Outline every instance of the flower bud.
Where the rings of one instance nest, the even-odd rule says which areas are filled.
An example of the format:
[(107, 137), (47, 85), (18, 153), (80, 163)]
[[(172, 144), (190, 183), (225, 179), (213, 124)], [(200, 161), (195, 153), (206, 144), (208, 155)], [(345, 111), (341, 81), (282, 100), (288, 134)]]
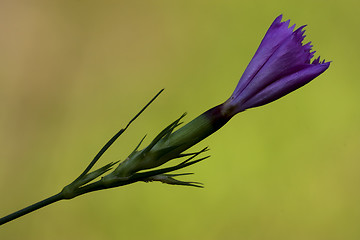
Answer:
[(272, 102), (301, 87), (325, 71), (329, 67), (330, 62), (320, 61), (320, 57), (311, 62), (315, 52), (311, 52), (312, 45), (309, 43), (303, 45), (304, 33), (303, 26), (294, 31), (295, 25), (288, 27), (290, 21), (281, 22), (282, 14), (274, 20), (274, 21), (265, 35), (259, 47), (242, 76), (235, 90), (229, 99), (225, 102), (223, 112), (232, 116), (249, 108), (257, 107)]
[[(320, 57), (311, 62), (315, 52), (310, 52), (312, 46), (308, 43), (303, 46), (304, 33), (303, 26), (294, 31), (295, 25), (289, 28), (289, 21), (281, 22), (282, 17), (280, 14), (274, 21), (265, 35), (260, 45), (241, 78), (235, 90), (229, 99), (225, 102), (205, 112), (181, 128), (174, 132), (174, 129), (178, 126), (182, 116), (162, 131), (145, 149), (138, 151), (137, 147), (129, 157), (117, 167), (113, 173), (104, 178), (110, 180), (112, 176), (119, 177), (127, 177), (141, 170), (155, 168), (167, 162), (172, 159), (186, 156), (183, 152), (207, 137), (216, 131), (229, 121), (234, 115), (247, 109), (263, 105), (276, 100), (308, 83), (323, 72), (329, 67), (330, 62), (320, 61)], [(153, 179), (171, 182), (170, 178), (160, 175)], [(196, 155), (200, 153), (192, 153)]]

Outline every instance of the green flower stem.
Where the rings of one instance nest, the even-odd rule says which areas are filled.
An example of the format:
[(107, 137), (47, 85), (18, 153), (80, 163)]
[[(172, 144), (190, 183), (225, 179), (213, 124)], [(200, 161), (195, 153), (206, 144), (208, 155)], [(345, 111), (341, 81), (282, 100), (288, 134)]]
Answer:
[(51, 204), (61, 200), (65, 199), (62, 193), (59, 193), (52, 196), (34, 204), (15, 212), (6, 216), (2, 218), (0, 218), (0, 225), (2, 225), (8, 222), (23, 216), (36, 210), (44, 207)]
[[(113, 188), (130, 184), (140, 181), (148, 182), (151, 177), (158, 176), (161, 174), (177, 170), (194, 164), (207, 158), (207, 157), (191, 161), (195, 157), (207, 150), (206, 148), (196, 153), (192, 154), (193, 156), (179, 164), (175, 166), (166, 168), (147, 171), (148, 172), (137, 173), (128, 178), (123, 179), (119, 179), (108, 185), (103, 181), (103, 178), (97, 181), (81, 187), (73, 189), (67, 187), (72, 185), (71, 184), (64, 188), (61, 192), (41, 201), (6, 216), (0, 219), (0, 225), (2, 225), (25, 215), (34, 211), (61, 200), (67, 199), (71, 199), (84, 194), (105, 189)], [(183, 182), (183, 185), (194, 186), (199, 186), (194, 184)]]
[[(185, 174), (165, 174), (192, 165), (207, 158), (208, 156), (196, 160), (192, 160), (208, 148), (192, 153), (182, 153), (186, 150), (213, 133), (226, 123), (230, 118), (221, 113), (222, 105), (209, 110), (198, 117), (175, 132), (172, 131), (179, 125), (179, 121), (184, 115), (164, 129), (146, 148), (140, 151), (137, 150), (142, 141), (129, 157), (121, 163), (114, 171), (107, 175), (102, 176), (107, 172), (118, 162), (110, 163), (96, 170), (91, 171), (97, 161), (138, 116), (152, 103), (163, 90), (161, 90), (128, 124), (111, 138), (103, 147), (83, 172), (72, 182), (63, 188), (62, 192), (6, 216), (0, 219), (0, 225), (4, 224), (41, 208), (61, 200), (74, 198), (85, 193), (127, 185), (140, 181), (146, 182), (157, 181), (174, 185), (181, 185), (198, 187), (202, 187), (201, 184), (194, 182), (185, 182), (174, 179), (173, 176), (179, 176)], [(179, 158), (190, 157), (175, 166), (159, 169), (155, 168), (173, 159)], [(150, 169), (146, 171), (143, 170)]]
[(100, 180), (77, 189), (75, 189), (70, 193), (66, 192), (65, 189), (59, 193), (52, 196), (36, 203), (22, 209), (6, 216), (0, 219), (0, 226), (6, 223), (16, 219), (46, 206), (65, 199), (71, 199), (84, 194), (87, 193), (105, 189), (120, 186), (130, 184), (140, 180), (136, 179), (130, 179), (123, 181), (119, 181), (116, 186), (105, 186), (103, 182)]
[(74, 191), (71, 195), (71, 197), (70, 198), (68, 193), (67, 195), (64, 190), (59, 193), (52, 196), (36, 203), (8, 215), (2, 218), (0, 218), (0, 225), (2, 225), (25, 215), (32, 212), (61, 200), (74, 198), (77, 196), (87, 193), (104, 189), (120, 186), (130, 184), (134, 182), (139, 181), (138, 179), (133, 179), (124, 181), (119, 182), (116, 186), (105, 186), (101, 180), (98, 181), (85, 186), (75, 190)]
[[(140, 110), (141, 111), (134, 116), (126, 126), (113, 136), (103, 147), (98, 153), (87, 167), (72, 183), (67, 186), (59, 193), (52, 196), (20, 210), (10, 214), (4, 217), (0, 218), (0, 225), (2, 225), (25, 215), (34, 211), (61, 200), (74, 198), (74, 197), (90, 192), (107, 188), (101, 180), (90, 184), (86, 185), (86, 189), (83, 185), (99, 176), (107, 171), (111, 169), (111, 168), (114, 163), (111, 163), (101, 168), (96, 171), (89, 174), (89, 172), (94, 165), (105, 152), (117, 139), (130, 125), (134, 121), (138, 118), (157, 97), (161, 94), (164, 89), (162, 89)], [(124, 183), (118, 186), (129, 184), (140, 180), (122, 182)]]

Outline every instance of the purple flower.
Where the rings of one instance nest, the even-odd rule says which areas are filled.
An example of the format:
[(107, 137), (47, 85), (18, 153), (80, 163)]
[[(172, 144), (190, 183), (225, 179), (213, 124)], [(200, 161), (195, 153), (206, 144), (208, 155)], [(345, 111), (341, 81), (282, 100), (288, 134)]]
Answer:
[(289, 27), (289, 20), (285, 22), (281, 22), (282, 14), (274, 20), (274, 21), (268, 30), (254, 56), (247, 67), (231, 97), (224, 103), (222, 112), (228, 116), (232, 116), (241, 111), (266, 104), (278, 99), (306, 84), (326, 70), (329, 66), (331, 62), (320, 61), (320, 57), (311, 62), (315, 52), (311, 52), (312, 45), (309, 43), (302, 45), (305, 30), (303, 25), (294, 31), (295, 25)]
[[(115, 169), (114, 173), (116, 177), (125, 177), (142, 170), (158, 167), (174, 158), (187, 155), (182, 153), (215, 132), (223, 126), (237, 113), (249, 108), (255, 107), (269, 103), (293, 91), (309, 82), (327, 69), (330, 63), (324, 61), (320, 62), (320, 57), (310, 62), (315, 52), (310, 52), (312, 46), (308, 43), (303, 46), (304, 33), (303, 26), (294, 31), (295, 25), (289, 28), (289, 21), (281, 22), (282, 16), (278, 16), (275, 20), (267, 32), (252, 60), (246, 69), (231, 97), (225, 102), (208, 110), (179, 129), (175, 131), (174, 130), (179, 124), (180, 118), (162, 131), (152, 142), (149, 146), (140, 151), (135, 151), (122, 163)], [(160, 179), (164, 179), (162, 175)], [(158, 178), (152, 180), (158, 180)]]

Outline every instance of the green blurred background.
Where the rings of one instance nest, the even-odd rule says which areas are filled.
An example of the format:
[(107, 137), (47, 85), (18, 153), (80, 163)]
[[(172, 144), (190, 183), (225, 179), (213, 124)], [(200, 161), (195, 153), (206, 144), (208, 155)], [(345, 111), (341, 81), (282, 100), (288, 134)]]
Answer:
[(164, 1), (1, 1), (0, 10), (0, 216), (4, 215), (56, 193), (80, 173), (103, 144), (136, 113), (160, 88), (167, 88), (157, 101), (141, 116), (100, 161), (101, 165), (116, 160), (124, 159), (147, 132), (147, 142), (164, 127), (185, 112), (187, 121), (227, 99), (272, 21), (281, 13), (298, 26), (308, 24), (305, 42), (312, 41), (317, 52), (325, 59), (333, 61), (328, 71), (304, 88), (269, 105), (244, 112), (233, 119), (221, 130), (196, 146), (195, 151), (209, 145), (211, 158), (186, 170), (197, 174), (182, 179), (204, 182), (205, 189), (165, 185), (158, 183), (139, 183), (121, 188), (88, 194), (72, 200), (57, 203), (0, 227), (0, 239), (194, 239), (327, 239), (360, 239), (360, 189), (360, 129), (358, 64), (360, 33), (359, 2), (354, 0), (333, 1), (309, 0), (299, 2), (283, 1)]

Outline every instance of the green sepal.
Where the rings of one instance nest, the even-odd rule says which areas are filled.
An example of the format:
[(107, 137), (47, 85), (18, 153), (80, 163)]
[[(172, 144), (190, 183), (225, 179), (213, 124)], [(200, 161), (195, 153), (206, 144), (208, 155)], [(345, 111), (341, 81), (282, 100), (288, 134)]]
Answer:
[(113, 166), (119, 162), (120, 161), (116, 161), (108, 164), (92, 172), (87, 174), (81, 179), (77, 182), (75, 184), (79, 186), (82, 186), (94, 180), (105, 173), (112, 169), (112, 165)]
[(142, 154), (144, 154), (144, 155), (152, 150), (152, 149), (160, 140), (169, 138), (169, 137), (172, 133), (174, 129), (178, 126), (179, 126), (179, 121), (187, 114), (185, 113), (175, 121), (168, 126), (159, 133), (154, 139), (146, 148), (142, 150)]
[(181, 174), (161, 174), (150, 177), (144, 180), (146, 182), (158, 181), (166, 184), (175, 185), (191, 186), (194, 187), (203, 188), (202, 183), (197, 182), (193, 182), (181, 181), (173, 178), (173, 177), (178, 176), (193, 174), (194, 173), (185, 173)]

